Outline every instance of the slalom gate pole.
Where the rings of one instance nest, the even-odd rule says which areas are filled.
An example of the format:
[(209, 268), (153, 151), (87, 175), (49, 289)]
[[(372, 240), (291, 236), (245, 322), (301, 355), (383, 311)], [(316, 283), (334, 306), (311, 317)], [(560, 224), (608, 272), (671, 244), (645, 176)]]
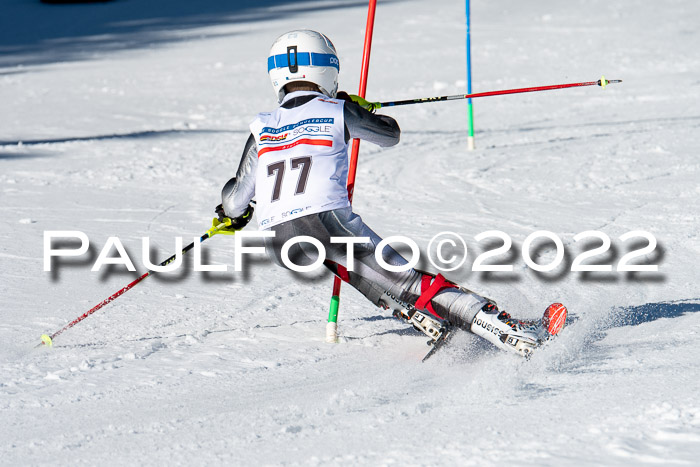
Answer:
[(623, 80), (608, 80), (603, 76), (600, 80), (587, 82), (572, 83), (513, 89), (475, 93), (433, 97), (376, 103), (377, 108), (397, 106), (433, 102), (475, 98), (482, 97), (511, 94), (552, 90), (576, 87), (591, 86), (597, 85), (603, 88), (610, 84), (621, 83)]
[[(376, 0), (369, 0), (366, 28), (364, 43), (360, 82), (358, 95), (364, 98), (366, 94), (367, 81), (370, 58), (375, 13), (376, 9)], [(337, 342), (337, 322), (339, 307), (340, 291), (342, 282), (338, 276), (335, 276), (333, 286), (328, 321), (326, 328), (326, 341), (330, 343)], [(360, 143), (360, 139), (353, 139), (347, 184), (349, 200), (352, 204)]]
[[(470, 18), (470, 0), (466, 0), (466, 48), (467, 70), (467, 93), (472, 94), (471, 56)], [(472, 99), (471, 97), (467, 100), (468, 122), (468, 136), (467, 140), (468, 146), (468, 150), (475, 150), (474, 135), (474, 123)]]
[[(98, 304), (57, 331), (50, 335), (45, 334), (41, 336), (41, 342), (35, 348), (41, 347), (43, 345), (52, 346), (54, 339), (63, 332), (79, 323), (132, 288), (148, 276), (155, 274), (156, 271), (148, 271), (132, 282)], [(213, 227), (200, 237), (199, 242), (200, 243), (207, 239), (212, 237), (216, 232), (226, 225), (223, 223)], [(159, 264), (158, 266), (166, 266), (177, 258), (177, 253), (176, 253)], [(195, 241), (184, 247), (181, 253), (183, 254), (194, 248)]]

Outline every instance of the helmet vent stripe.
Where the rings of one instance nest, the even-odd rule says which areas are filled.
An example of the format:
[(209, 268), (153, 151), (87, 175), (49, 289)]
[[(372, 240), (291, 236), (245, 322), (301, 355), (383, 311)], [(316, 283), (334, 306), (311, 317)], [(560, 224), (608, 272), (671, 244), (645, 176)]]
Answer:
[(288, 48), (287, 54), (280, 54), (268, 57), (268, 72), (273, 69), (280, 68), (289, 68), (292, 73), (296, 73), (299, 66), (331, 66), (339, 70), (339, 61), (336, 55), (331, 54), (327, 54), (303, 52), (297, 52), (295, 45)]

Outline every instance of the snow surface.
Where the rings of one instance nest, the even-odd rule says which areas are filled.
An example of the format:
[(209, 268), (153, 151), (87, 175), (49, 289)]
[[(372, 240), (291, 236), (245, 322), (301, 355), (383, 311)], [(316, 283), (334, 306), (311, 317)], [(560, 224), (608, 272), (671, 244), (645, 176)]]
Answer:
[[(283, 31), (304, 26), (329, 34), (340, 52), (342, 89), (357, 90), (367, 4), (361, 1), (261, 2), (116, 1), (96, 4), (47, 5), (27, 0), (2, 0), (0, 34), (0, 464), (337, 465), (698, 465), (700, 456), (698, 238), (700, 115), (700, 3), (693, 1), (592, 0), (472, 2), (474, 91), (596, 80), (601, 73), (624, 84), (475, 99), (477, 151), (466, 151), (465, 102), (432, 103), (392, 109), (403, 130), (402, 143), (390, 149), (362, 145), (354, 206), (380, 235), (409, 235), (425, 250), (430, 237), (443, 230), (457, 231), (470, 245), (470, 261), (447, 277), (496, 300), (515, 315), (532, 319), (554, 300), (567, 304), (572, 318), (560, 338), (527, 361), (495, 351), (476, 337), (462, 332), (450, 347), (422, 365), (426, 338), (372, 306), (348, 286), (343, 289), (340, 318), (341, 344), (328, 345), (323, 340), (332, 279), (326, 274), (294, 275), (255, 257), (243, 273), (233, 273), (232, 239), (218, 236), (202, 244), (209, 262), (230, 265), (228, 273), (193, 273), (190, 257), (179, 272), (152, 277), (56, 339), (54, 348), (32, 349), (42, 333), (54, 332), (137, 277), (117, 266), (96, 274), (89, 270), (110, 235), (119, 237), (142, 273), (141, 237), (151, 237), (154, 260), (172, 255), (177, 235), (188, 241), (206, 231), (221, 187), (235, 171), (252, 116), (276, 105), (265, 71), (265, 58), (272, 40)], [(380, 101), (466, 92), (463, 1), (386, 0), (378, 3), (368, 97)], [(632, 246), (618, 237), (638, 228), (653, 233), (660, 245), (646, 260), (660, 265), (658, 273), (572, 273), (566, 267), (584, 248), (572, 240), (576, 233), (600, 229), (612, 238), (613, 250), (597, 260), (614, 265)], [(524, 239), (535, 230), (549, 230), (563, 238), (567, 253), (563, 267), (539, 275), (526, 267), (519, 252)], [(43, 231), (80, 229), (92, 240), (88, 257), (58, 261), (53, 272), (43, 272)], [(472, 237), (495, 228), (513, 237), (514, 251), (497, 259), (516, 265), (513, 274), (470, 272), (475, 255), (486, 248)], [(554, 252), (546, 246), (537, 249), (539, 262), (549, 262)]]

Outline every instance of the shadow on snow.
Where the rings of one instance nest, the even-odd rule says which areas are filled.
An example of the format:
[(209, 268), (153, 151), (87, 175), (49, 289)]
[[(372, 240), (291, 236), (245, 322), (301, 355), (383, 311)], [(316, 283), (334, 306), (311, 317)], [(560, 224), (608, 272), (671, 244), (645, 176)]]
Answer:
[(676, 318), (688, 313), (692, 313), (700, 311), (700, 300), (696, 299), (690, 299), (681, 301), (650, 303), (639, 306), (620, 308), (616, 309), (610, 325), (601, 330), (617, 327), (628, 326), (635, 326), (665, 318)]
[[(572, 353), (560, 363), (564, 365), (559, 369), (564, 369), (569, 372), (579, 373), (584, 372), (598, 372), (602, 371), (599, 367), (601, 362), (613, 358), (605, 351), (595, 350), (594, 346), (606, 337), (609, 330), (630, 326), (637, 326), (663, 319), (674, 319), (690, 313), (700, 312), (700, 299), (685, 299), (675, 301), (648, 303), (643, 305), (628, 307), (615, 307), (611, 309), (609, 314), (593, 322), (589, 321), (586, 327), (586, 317), (572, 317), (574, 322), (578, 321), (585, 326), (576, 338), (576, 331), (573, 335), (573, 344)], [(613, 348), (627, 344), (612, 344)]]
[[(58, 5), (42, 3), (38, 0), (5, 0), (0, 17), (0, 66), (36, 65), (91, 58), (97, 53), (150, 47), (176, 41), (219, 36), (235, 36), (233, 31), (192, 31), (197, 28), (274, 20), (303, 15), (314, 11), (353, 8), (366, 8), (368, 2), (361, 0), (312, 1), (274, 0), (204, 0), (200, 1), (182, 0), (150, 0), (146, 1), (124, 0), (94, 3), (78, 3)], [(232, 43), (232, 50), (247, 45)]]
[[(249, 133), (245, 130), (194, 129), (186, 130), (169, 129), (167, 130), (148, 130), (124, 133), (119, 133), (78, 137), (50, 138), (44, 139), (5, 141), (0, 140), (0, 146), (12, 146), (21, 145), (25, 146), (47, 144), (56, 144), (77, 142), (84, 141), (95, 141), (115, 139), (132, 139), (159, 137), (186, 134), (236, 133)], [(17, 157), (23, 156), (18, 154)]]

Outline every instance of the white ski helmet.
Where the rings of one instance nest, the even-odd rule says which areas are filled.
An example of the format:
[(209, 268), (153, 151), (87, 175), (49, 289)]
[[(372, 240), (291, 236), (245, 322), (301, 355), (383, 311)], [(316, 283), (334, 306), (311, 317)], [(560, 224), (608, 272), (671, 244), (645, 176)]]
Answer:
[(339, 62), (335, 48), (331, 41), (324, 35), (318, 32), (310, 30), (293, 30), (282, 35), (273, 43), (268, 59), (268, 72), (279, 102), (283, 100), (285, 93), (284, 86), (290, 82), (299, 81), (306, 81), (317, 85), (323, 93), (330, 97), (335, 97), (338, 85)]

